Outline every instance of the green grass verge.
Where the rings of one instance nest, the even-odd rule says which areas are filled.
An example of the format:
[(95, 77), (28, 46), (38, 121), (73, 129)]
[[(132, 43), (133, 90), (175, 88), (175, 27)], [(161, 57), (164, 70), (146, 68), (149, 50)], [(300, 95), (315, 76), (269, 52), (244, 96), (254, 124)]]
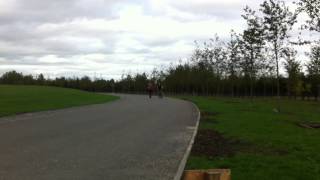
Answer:
[[(202, 120), (199, 127), (199, 131), (204, 130), (216, 131), (220, 133), (225, 137), (240, 140), (251, 144), (246, 151), (236, 150), (235, 154), (231, 156), (218, 156), (210, 157), (207, 155), (196, 155), (192, 152), (187, 163), (187, 169), (227, 168), (232, 169), (232, 179), (239, 180), (255, 179), (259, 180), (270, 179), (284, 180), (303, 179), (313, 180), (320, 179), (320, 129), (309, 129), (300, 127), (296, 124), (303, 122), (320, 122), (320, 103), (314, 102), (287, 100), (281, 100), (280, 105), (281, 109), (281, 113), (275, 113), (273, 110), (277, 103), (274, 99), (256, 99), (252, 102), (246, 99), (191, 97), (182, 97), (185, 99), (192, 101), (199, 107), (202, 112), (211, 112), (216, 113), (208, 119)], [(275, 153), (278, 149), (286, 153)]]
[(55, 87), (37, 86), (13, 85), (0, 85), (0, 117), (10, 115), (29, 112), (41, 111), (48, 110), (65, 108), (74, 106), (78, 106), (92, 104), (103, 103), (114, 100), (118, 99), (118, 97), (107, 95), (92, 93), (78, 90), (62, 88)]

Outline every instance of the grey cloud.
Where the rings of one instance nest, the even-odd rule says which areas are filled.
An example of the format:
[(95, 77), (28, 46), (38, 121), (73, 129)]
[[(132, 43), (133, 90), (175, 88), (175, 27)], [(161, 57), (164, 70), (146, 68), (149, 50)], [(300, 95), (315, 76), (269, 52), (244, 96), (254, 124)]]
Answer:
[(31, 56), (29, 57), (11, 58), (5, 58), (1, 63), (2, 66), (8, 65), (11, 66), (34, 66), (53, 67), (68, 67), (68, 69), (73, 69), (71, 68), (77, 66), (77, 63), (75, 62), (66, 61), (56, 62), (41, 61), (41, 58), (44, 56)]
[[(91, 53), (112, 53), (113, 51), (114, 45), (121, 34), (117, 35), (117, 33), (105, 31), (106, 32), (89, 32), (85, 30), (79, 28), (71, 29), (64, 29), (53, 32), (41, 32), (37, 31), (35, 26), (26, 25), (24, 29), (22, 25), (15, 25), (11, 26), (6, 26), (0, 30), (0, 56), (23, 55), (36, 55), (55, 54), (59, 55)], [(98, 47), (93, 44), (97, 43)]]
[(15, 0), (17, 1), (8, 0), (7, 3), (11, 3), (14, 8), (10, 12), (10, 10), (0, 16), (0, 23), (27, 22), (35, 22), (39, 23), (44, 22), (59, 22), (69, 20), (76, 18), (86, 17), (93, 18), (101, 17), (106, 18), (114, 18), (112, 7), (117, 4), (125, 2), (126, 0), (115, 1), (111, 0)]
[[(243, 13), (243, 9), (245, 6), (245, 4), (234, 4), (230, 6), (228, 6), (224, 4), (220, 3), (222, 4), (216, 3), (218, 4), (208, 5), (209, 6), (203, 5), (196, 5), (195, 7), (189, 6), (183, 6), (179, 8), (186, 9), (192, 9), (192, 11), (198, 14), (203, 14), (208, 16), (209, 18), (213, 16), (214, 17), (220, 20), (229, 20), (241, 18), (241, 14)], [(250, 6), (255, 7), (257, 5), (251, 2)]]
[[(259, 4), (263, 1), (261, 0), (249, 1), (243, 0), (230, 3), (230, 1), (224, 2), (226, 1), (219, 1), (215, 0), (207, 1), (196, 1), (198, 0), (193, 1), (187, 0), (188, 1), (183, 0), (171, 1), (167, 0), (167, 8), (171, 8), (176, 10), (180, 15), (169, 15), (170, 17), (183, 22), (194, 21), (198, 21), (200, 20), (216, 18), (220, 20), (226, 20), (239, 19), (244, 7), (247, 5), (254, 8), (259, 8)], [(151, 15), (161, 16), (165, 13), (167, 13), (167, 9), (160, 9), (152, 5), (152, 3), (148, 3), (145, 7), (145, 12)]]

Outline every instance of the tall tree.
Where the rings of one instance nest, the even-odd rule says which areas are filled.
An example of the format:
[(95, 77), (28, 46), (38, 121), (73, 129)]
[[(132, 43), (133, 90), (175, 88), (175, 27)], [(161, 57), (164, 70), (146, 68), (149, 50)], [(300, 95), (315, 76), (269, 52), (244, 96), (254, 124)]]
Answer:
[(320, 95), (320, 45), (316, 45), (318, 46), (312, 46), (311, 48), (311, 52), (308, 54), (310, 58), (310, 62), (308, 62), (307, 67), (308, 76), (310, 81), (311, 81), (312, 91), (316, 100)]
[(254, 10), (247, 6), (244, 10), (245, 14), (241, 16), (247, 21), (247, 28), (243, 33), (243, 37), (242, 35), (244, 49), (243, 54), (244, 52), (244, 61), (242, 62), (242, 66), (245, 73), (249, 76), (250, 82), (250, 96), (253, 97), (253, 86), (257, 71), (259, 70), (260, 64), (259, 60), (261, 59), (262, 54), (261, 54), (264, 44), (264, 30), (262, 22), (262, 20), (256, 15)]
[(215, 74), (217, 82), (217, 89), (216, 91), (217, 95), (221, 95), (221, 91), (223, 91), (224, 87), (221, 81), (225, 76), (226, 74), (226, 66), (227, 52), (225, 47), (224, 42), (221, 41), (217, 35), (216, 35), (214, 39), (211, 39), (210, 62), (212, 66), (214, 74)]
[(231, 92), (232, 98), (235, 94), (235, 82), (237, 78), (239, 75), (240, 63), (242, 58), (241, 47), (241, 41), (239, 35), (237, 35), (232, 29), (230, 36), (230, 40), (227, 45), (228, 53), (228, 60), (226, 64), (228, 76), (231, 83)]
[[(209, 92), (209, 85), (210, 81), (213, 76), (213, 69), (211, 64), (212, 58), (211, 48), (212, 44), (210, 43), (206, 43), (206, 41), (203, 45), (204, 47), (202, 50), (199, 45), (196, 41), (196, 47), (193, 54), (191, 58), (191, 60), (194, 66), (192, 69), (196, 72), (193, 77), (188, 79), (193, 79), (193, 84), (199, 88), (197, 89), (201, 89), (201, 93), (204, 94), (208, 94)], [(186, 66), (185, 67), (186, 71), (188, 68), (188, 72), (190, 72), (191, 68)], [(203, 80), (200, 82), (195, 79), (197, 78)]]
[(277, 79), (277, 95), (280, 99), (280, 90), (279, 59), (279, 55), (284, 45), (285, 41), (289, 36), (289, 32), (292, 28), (296, 21), (296, 13), (292, 13), (289, 9), (285, 4), (284, 1), (276, 0), (266, 0), (261, 4), (261, 8), (260, 10), (263, 14), (264, 23), (264, 28), (266, 31), (266, 39), (271, 45), (274, 56), (276, 69)]
[(291, 48), (287, 47), (282, 50), (282, 56), (285, 60), (284, 65), (286, 71), (288, 75), (287, 84), (287, 92), (289, 97), (293, 96), (296, 98), (297, 95), (300, 95), (303, 89), (301, 78), (300, 79), (301, 73), (301, 67), (300, 63), (296, 60), (297, 51)]
[(37, 78), (38, 83), (41, 85), (43, 85), (45, 81), (45, 79), (42, 73), (40, 73)]
[[(204, 90), (207, 95), (209, 94), (209, 87), (212, 80), (213, 74), (214, 73), (213, 70), (214, 69), (212, 65), (213, 61), (214, 55), (212, 48), (213, 47), (213, 43), (210, 41), (209, 43), (205, 42), (204, 43), (204, 49), (200, 52), (202, 52), (201, 55), (202, 58), (199, 64), (199, 72), (201, 75), (202, 82), (205, 90)], [(219, 84), (216, 85), (219, 86)]]

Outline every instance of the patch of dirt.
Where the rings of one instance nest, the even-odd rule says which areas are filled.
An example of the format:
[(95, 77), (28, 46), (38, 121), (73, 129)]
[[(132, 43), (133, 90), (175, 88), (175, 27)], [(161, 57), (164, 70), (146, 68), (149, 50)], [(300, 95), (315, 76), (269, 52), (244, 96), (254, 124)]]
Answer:
[(214, 124), (218, 122), (213, 118), (219, 113), (213, 112), (201, 112), (201, 121), (203, 122), (210, 123), (214, 123)]
[(202, 122), (209, 124), (218, 124), (218, 121), (213, 119), (201, 119)]
[(230, 104), (236, 104), (241, 102), (239, 101), (224, 101), (225, 103)]
[(254, 144), (237, 139), (233, 138), (226, 138), (220, 133), (214, 130), (203, 129), (199, 129), (191, 153), (196, 156), (205, 156), (209, 158), (224, 157), (231, 157), (238, 153), (260, 154), (273, 155), (284, 155), (289, 153), (285, 150), (275, 149), (271, 148), (259, 147)]
[(215, 116), (219, 114), (216, 112), (202, 111), (201, 112), (201, 117), (205, 118)]
[(320, 127), (320, 123), (316, 122), (306, 122), (300, 123), (302, 122), (296, 124), (298, 125), (298, 126), (303, 128), (314, 129), (319, 129)]
[(224, 138), (223, 135), (216, 131), (212, 130), (202, 130), (200, 129), (196, 137), (194, 145), (193, 144), (192, 154), (197, 155), (204, 155), (208, 157), (214, 157), (233, 156), (237, 150), (237, 148), (235, 147), (245, 144), (237, 140), (230, 139)]

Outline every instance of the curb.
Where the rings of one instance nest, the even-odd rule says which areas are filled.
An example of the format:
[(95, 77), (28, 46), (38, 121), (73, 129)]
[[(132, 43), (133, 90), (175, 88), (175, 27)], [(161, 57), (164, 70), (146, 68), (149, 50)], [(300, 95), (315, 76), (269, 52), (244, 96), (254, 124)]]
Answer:
[(198, 112), (197, 120), (194, 132), (188, 146), (186, 151), (181, 161), (180, 162), (178, 169), (174, 178), (174, 180), (181, 180), (181, 178), (183, 174), (185, 166), (187, 162), (187, 160), (189, 156), (197, 133), (200, 121), (201, 115), (199, 108), (192, 102), (188, 101), (195, 107)]

